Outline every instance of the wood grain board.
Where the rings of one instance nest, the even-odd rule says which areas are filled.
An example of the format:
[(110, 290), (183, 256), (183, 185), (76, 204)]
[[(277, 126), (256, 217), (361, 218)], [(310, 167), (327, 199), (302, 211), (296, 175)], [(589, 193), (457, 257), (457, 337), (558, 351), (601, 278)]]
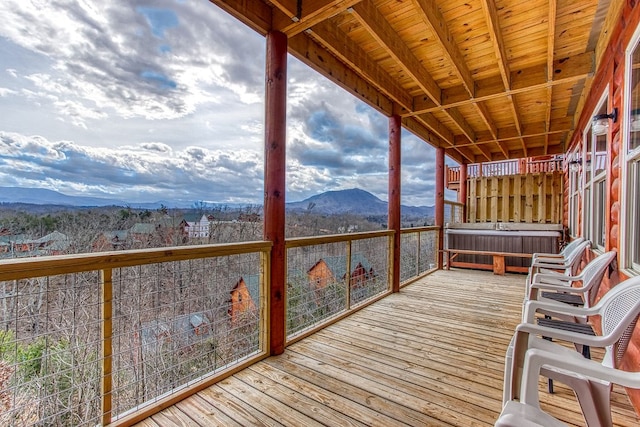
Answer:
[[(284, 354), (266, 359), (138, 424), (147, 427), (206, 426), (492, 426), (501, 408), (503, 365), (504, 352), (520, 316), (525, 275), (494, 276), (490, 273), (454, 269), (450, 271), (437, 271), (366, 308), (288, 347)], [(572, 392), (561, 384), (556, 384), (556, 394), (541, 393), (541, 403), (546, 410), (571, 425), (584, 425)], [(612, 399), (613, 417), (615, 426), (635, 426), (640, 423), (622, 390), (615, 387)], [(594, 350), (594, 358), (601, 357), (601, 352)], [(543, 379), (539, 386), (547, 387)]]

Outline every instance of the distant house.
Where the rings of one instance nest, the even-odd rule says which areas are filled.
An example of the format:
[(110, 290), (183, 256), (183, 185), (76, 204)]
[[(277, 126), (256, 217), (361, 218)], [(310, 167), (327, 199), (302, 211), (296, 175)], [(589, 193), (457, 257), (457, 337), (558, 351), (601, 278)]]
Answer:
[(210, 238), (210, 229), (211, 223), (214, 219), (213, 215), (207, 215), (203, 214), (202, 216), (193, 218), (188, 216), (181, 222), (180, 227), (182, 230), (183, 234), (189, 238)]
[(193, 345), (212, 335), (212, 330), (210, 321), (206, 315), (202, 312), (179, 315), (172, 319), (168, 320), (155, 320), (148, 322), (142, 323), (140, 329), (134, 333), (135, 348), (136, 352), (135, 356), (138, 362), (147, 355), (157, 355), (163, 351), (172, 352), (186, 352), (191, 350)]
[(119, 250), (127, 249), (129, 233), (128, 230), (117, 230), (102, 233), (94, 242), (92, 246), (94, 252), (108, 251)]
[(4, 235), (0, 236), (0, 252), (5, 257), (30, 257), (67, 254), (71, 243), (65, 234), (55, 231), (37, 239), (33, 239), (29, 238), (25, 235)]
[(260, 293), (260, 280), (259, 275), (247, 275), (240, 278), (231, 291), (231, 298), (228, 312), (232, 322), (234, 323), (241, 319), (243, 314), (248, 313), (254, 313), (258, 310)]
[[(338, 256), (330, 256), (322, 258), (311, 267), (307, 272), (310, 281), (315, 284), (318, 289), (325, 288), (327, 284), (346, 280), (347, 276), (347, 266), (345, 254)], [(353, 254), (351, 258), (351, 271), (349, 277), (349, 283), (352, 288), (364, 286), (367, 281), (375, 276), (375, 272), (367, 259), (362, 254)]]
[(156, 239), (156, 225), (151, 223), (137, 223), (129, 230), (132, 243), (133, 247), (138, 248), (142, 247), (157, 246), (152, 244)]
[(42, 253), (42, 255), (58, 255), (67, 253), (71, 243), (66, 235), (57, 231), (55, 231), (38, 239), (34, 240), (34, 246), (37, 251)]

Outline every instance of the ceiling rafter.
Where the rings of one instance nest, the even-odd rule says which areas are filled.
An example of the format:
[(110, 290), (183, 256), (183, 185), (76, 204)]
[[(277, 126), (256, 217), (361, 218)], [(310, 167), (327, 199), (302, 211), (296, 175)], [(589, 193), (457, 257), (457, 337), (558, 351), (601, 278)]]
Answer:
[[(367, 29), (380, 45), (384, 47), (389, 55), (394, 58), (434, 103), (440, 106), (441, 100), (441, 90), (435, 81), (427, 72), (413, 53), (371, 1), (365, 0), (352, 8), (354, 14), (362, 26)], [(465, 135), (473, 142), (475, 138), (473, 129), (456, 109), (450, 109), (442, 110)]]
[[(481, 3), (487, 25), (489, 29), (489, 36), (492, 41), (498, 65), (502, 79), (505, 91), (511, 90), (511, 71), (509, 65), (504, 41), (499, 23), (499, 18), (496, 5), (494, 0), (483, 0)], [(507, 95), (507, 98), (510, 102), (510, 107), (516, 128), (521, 132), (521, 128), (520, 124), (522, 120), (519, 114), (515, 99), (513, 95)], [(524, 139), (522, 139), (521, 143), (526, 156), (526, 148)]]
[[(557, 5), (556, 0), (549, 0), (548, 25), (547, 50), (547, 81), (553, 81), (555, 43), (556, 23)], [(546, 98), (546, 121), (550, 128), (551, 119), (552, 105), (553, 87), (549, 86), (547, 89)], [(549, 133), (545, 137), (544, 151), (547, 152), (549, 144)]]
[(353, 69), (358, 71), (365, 78), (371, 82), (379, 84), (384, 93), (396, 102), (403, 108), (409, 110), (413, 108), (413, 98), (400, 86), (391, 78), (387, 72), (369, 58), (368, 54), (354, 42), (341, 30), (336, 25), (332, 25), (328, 22), (322, 22), (317, 24), (309, 30), (309, 35), (315, 40), (325, 46), (328, 50)]
[[(450, 63), (454, 71), (458, 76), (462, 82), (470, 98), (473, 99), (475, 95), (475, 83), (471, 72), (467, 65), (465, 60), (454, 40), (444, 18), (435, 2), (428, 0), (414, 0), (418, 10), (421, 14), (423, 20), (435, 35)], [(447, 114), (467, 137), (473, 143), (475, 139), (475, 132), (454, 106)], [(490, 116), (487, 109), (478, 108), (477, 110), (485, 123), (490, 123)], [(491, 160), (491, 154), (487, 151), (485, 147), (479, 147), (480, 151), (484, 154), (487, 160)]]
[(272, 3), (283, 13), (278, 15), (274, 15), (273, 28), (278, 31), (285, 33), (288, 37), (292, 37), (348, 9), (362, 0), (307, 0), (303, 1), (293, 0), (277, 0)]
[[(428, 0), (415, 0), (390, 3), (383, 0), (210, 0), (261, 34), (279, 30), (287, 35), (291, 54), (385, 115), (399, 114), (404, 125), (429, 142), (444, 149), (448, 155), (465, 162), (516, 158), (524, 155), (557, 153), (563, 149), (574, 132), (576, 119), (584, 107), (583, 98), (577, 98), (589, 88), (603, 50), (601, 41), (610, 30), (610, 18), (622, 9), (618, 6), (608, 6), (600, 0), (577, 0), (561, 3), (556, 0), (528, 0), (532, 3), (483, 0), (475, 8), (461, 0), (449, 0), (458, 3), (449, 5)], [(432, 58), (433, 50), (414, 47), (419, 38), (428, 39), (441, 52), (439, 58)]]
[(403, 67), (403, 68), (420, 87), (432, 101), (438, 105), (441, 103), (441, 89), (435, 81), (422, 66), (418, 58), (415, 57), (408, 47), (370, 0), (366, 0), (358, 4), (351, 9), (361, 25), (368, 30), (371, 35), (377, 40), (379, 44), (385, 48), (390, 56)]
[[(539, 122), (531, 124), (527, 124), (524, 128), (522, 134), (518, 134), (514, 129), (508, 129), (500, 130), (498, 137), (495, 139), (489, 135), (479, 135), (476, 143), (477, 145), (488, 144), (496, 141), (501, 142), (519, 140), (522, 138), (530, 138), (556, 134), (563, 134), (570, 131), (571, 128), (568, 124), (571, 120), (568, 118), (553, 126), (551, 130), (547, 131), (545, 122)], [(460, 136), (455, 136), (454, 147), (474, 145), (467, 141), (465, 137)]]
[(489, 30), (489, 36), (492, 42), (498, 65), (505, 89), (509, 90), (511, 85), (511, 71), (507, 59), (507, 55), (499, 22), (497, 9), (495, 4), (495, 0), (482, 0), (481, 3), (483, 11), (485, 16), (485, 20)]
[(343, 63), (336, 57), (327, 54), (324, 48), (305, 33), (301, 33), (289, 39), (289, 52), (299, 60), (326, 77), (358, 98), (364, 101), (375, 109), (388, 116), (394, 113), (394, 105), (393, 101), (382, 94), (364, 78)]
[(471, 161), (473, 157), (469, 154), (468, 150), (459, 149), (454, 146), (455, 137), (452, 132), (432, 115), (430, 114), (422, 114), (424, 115), (414, 116), (417, 121), (436, 135), (444, 143), (453, 148), (466, 158)]
[(558, 59), (553, 62), (553, 80), (548, 82), (546, 65), (532, 67), (512, 72), (512, 88), (507, 90), (503, 87), (502, 83), (490, 78), (478, 81), (477, 86), (476, 96), (472, 101), (464, 94), (462, 88), (444, 89), (443, 94), (443, 100), (442, 105), (435, 106), (432, 101), (420, 96), (414, 98), (414, 109), (413, 114), (419, 114), (436, 111), (457, 106), (471, 105), (475, 102), (481, 102), (532, 91), (536, 91), (553, 86), (577, 82), (591, 77), (595, 71), (594, 52), (586, 52), (586, 53), (567, 58)]
[(475, 89), (473, 76), (467, 65), (465, 60), (454, 40), (444, 18), (435, 2), (431, 0), (414, 0), (418, 8), (418, 10), (422, 15), (423, 20), (436, 36), (446, 55), (454, 71), (462, 81), (470, 97), (474, 96)]

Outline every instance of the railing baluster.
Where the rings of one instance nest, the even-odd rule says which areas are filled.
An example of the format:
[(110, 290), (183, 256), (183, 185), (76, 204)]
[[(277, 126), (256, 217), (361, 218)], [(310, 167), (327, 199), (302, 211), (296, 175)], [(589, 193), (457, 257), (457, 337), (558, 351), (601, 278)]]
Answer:
[(420, 275), (420, 259), (421, 239), (421, 232), (418, 231), (416, 234), (417, 234), (416, 258), (416, 277)]
[(352, 244), (352, 240), (347, 240), (346, 243), (346, 297), (347, 299), (346, 304), (347, 310), (351, 310), (351, 262)]
[[(261, 350), (270, 355), (270, 346), (268, 324), (268, 320), (270, 317), (269, 291), (268, 287), (270, 275), (270, 250), (260, 250), (260, 282), (259, 286), (260, 292), (259, 306), (260, 320), (261, 325), (260, 330), (260, 346)], [(285, 319), (287, 318), (286, 309), (286, 303), (285, 306)]]
[(112, 308), (113, 298), (113, 294), (112, 269), (101, 269), (102, 310), (101, 316), (102, 330), (102, 382), (101, 386), (102, 390), (101, 396), (102, 416), (102, 424), (107, 425), (111, 423), (112, 417), (112, 358), (113, 354), (112, 349), (112, 320), (113, 312)]

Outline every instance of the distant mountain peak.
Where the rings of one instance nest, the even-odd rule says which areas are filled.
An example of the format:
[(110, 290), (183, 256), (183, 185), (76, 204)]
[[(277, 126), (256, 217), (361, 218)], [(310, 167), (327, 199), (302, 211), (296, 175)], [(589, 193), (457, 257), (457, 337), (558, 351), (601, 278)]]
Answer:
[[(353, 188), (344, 190), (331, 190), (308, 198), (298, 202), (287, 203), (287, 209), (294, 211), (304, 211), (329, 215), (336, 214), (351, 214), (364, 216), (377, 215), (388, 215), (388, 203), (382, 200), (371, 193), (359, 188)], [(421, 207), (401, 206), (402, 214), (414, 217), (424, 217), (433, 215), (433, 208), (425, 206)]]

